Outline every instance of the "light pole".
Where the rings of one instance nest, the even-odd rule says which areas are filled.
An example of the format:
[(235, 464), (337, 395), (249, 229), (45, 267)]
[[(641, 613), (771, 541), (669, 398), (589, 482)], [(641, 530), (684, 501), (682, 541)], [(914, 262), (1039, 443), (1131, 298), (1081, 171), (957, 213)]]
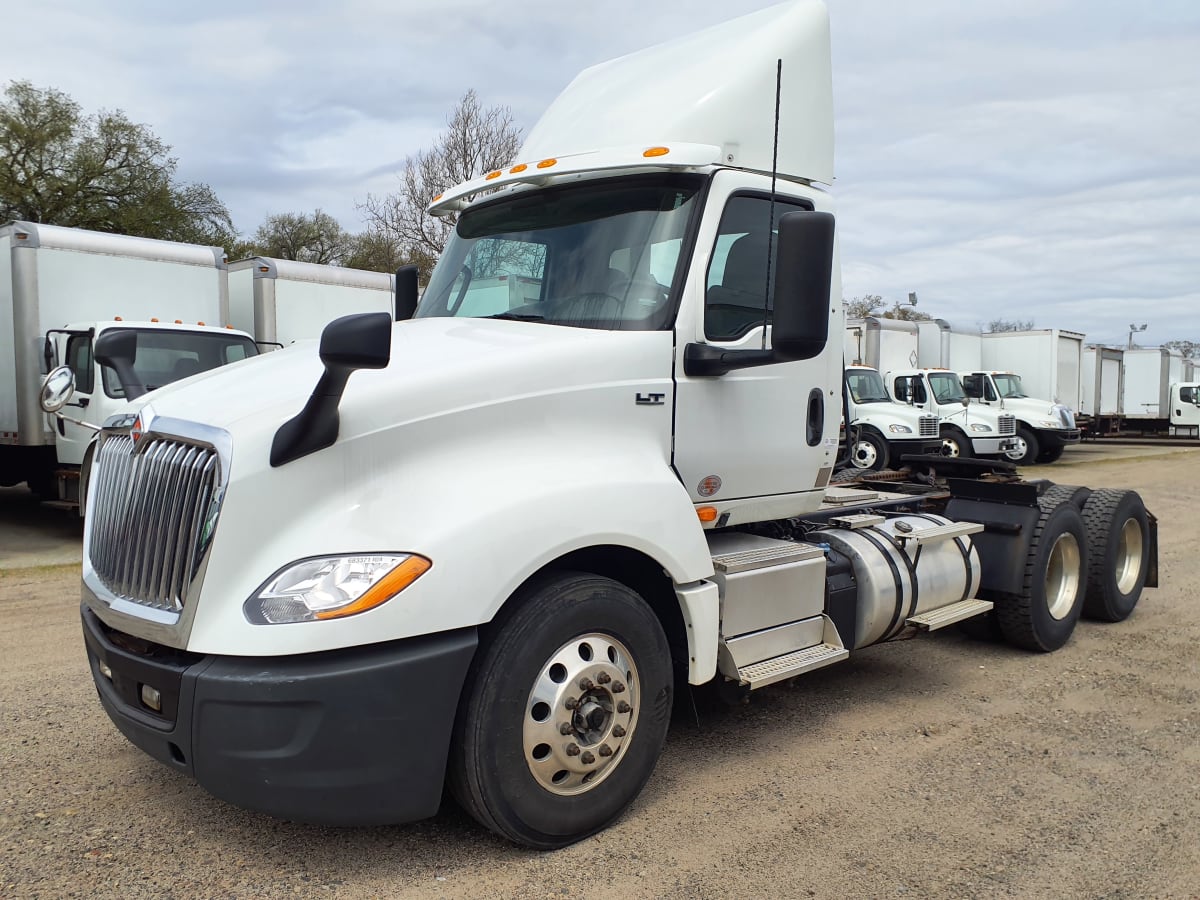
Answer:
[(1133, 337), (1134, 333), (1143, 332), (1148, 328), (1147, 322), (1140, 325), (1132, 324), (1129, 325), (1130, 330), (1127, 345), (1127, 349), (1134, 349)]

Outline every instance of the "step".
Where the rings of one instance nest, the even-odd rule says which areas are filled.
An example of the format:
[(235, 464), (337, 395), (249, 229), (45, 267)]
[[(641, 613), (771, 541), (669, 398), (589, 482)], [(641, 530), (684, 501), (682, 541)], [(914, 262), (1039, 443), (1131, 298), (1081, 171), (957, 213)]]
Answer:
[(965, 619), (988, 612), (994, 607), (993, 602), (979, 599), (971, 599), (957, 602), (908, 618), (906, 624), (924, 631), (933, 631)]
[(903, 544), (913, 543), (916, 547), (937, 543), (963, 536), (980, 532), (984, 530), (983, 524), (971, 522), (953, 522), (949, 524), (920, 529), (905, 533), (898, 530), (893, 535), (894, 539)]
[(741, 683), (746, 684), (752, 689), (761, 687), (846, 659), (850, 653), (844, 648), (822, 643), (817, 645), (743, 667), (737, 670)]

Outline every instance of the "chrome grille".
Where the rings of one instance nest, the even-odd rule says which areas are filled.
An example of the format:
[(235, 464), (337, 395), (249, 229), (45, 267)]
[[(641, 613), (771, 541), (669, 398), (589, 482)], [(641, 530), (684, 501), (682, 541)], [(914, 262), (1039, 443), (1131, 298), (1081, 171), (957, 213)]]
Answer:
[(998, 425), (999, 429), (1000, 436), (1009, 436), (1014, 435), (1016, 431), (1015, 418), (1012, 414), (1003, 414), (998, 417), (999, 421)]
[(938, 437), (939, 433), (939, 421), (938, 417), (930, 415), (923, 415), (919, 417), (919, 436), (924, 438), (933, 437)]
[(181, 610), (210, 533), (220, 499), (219, 456), (212, 447), (150, 435), (143, 437), (138, 447), (130, 435), (109, 435), (96, 454), (94, 465), (95, 494), (89, 508), (90, 540), (87, 550), (92, 567), (104, 586), (117, 596), (145, 606), (176, 612)]

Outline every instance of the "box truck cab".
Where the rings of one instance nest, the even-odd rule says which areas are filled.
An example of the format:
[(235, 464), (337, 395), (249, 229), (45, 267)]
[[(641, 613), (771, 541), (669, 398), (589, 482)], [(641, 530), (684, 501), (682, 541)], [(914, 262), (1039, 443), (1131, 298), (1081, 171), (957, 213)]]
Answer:
[(1170, 423), (1173, 433), (1200, 437), (1200, 382), (1173, 384), (1170, 389)]
[[(214, 326), (227, 324), (227, 276), (223, 249), (23, 222), (12, 222), (0, 228), (0, 320), (9, 324), (0, 330), (0, 485), (26, 482), (42, 499), (82, 510), (78, 480), (96, 429), (126, 401), (116, 373), (99, 365), (92, 356), (94, 341), (107, 331), (130, 335), (137, 355), (133, 375), (155, 388), (193, 373), (256, 353), (249, 335)], [(76, 378), (74, 395), (56, 416), (46, 416), (38, 401), (43, 379), (59, 365), (67, 365)]]
[(931, 368), (888, 371), (885, 376), (885, 385), (892, 398), (937, 416), (944, 455), (956, 458), (963, 457), (996, 456), (1012, 452), (1017, 447), (1015, 416), (970, 401), (957, 374), (945, 369)]
[(903, 454), (941, 453), (938, 417), (908, 405), (895, 402), (887, 392), (881, 376), (875, 369), (865, 366), (847, 366), (844, 373), (846, 413), (851, 424), (847, 458), (849, 467), (866, 471), (886, 468), (890, 465), (900, 466)]
[(1066, 447), (1079, 442), (1081, 433), (1075, 422), (1073, 411), (1064, 404), (1027, 396), (1024, 391), (1021, 376), (1012, 372), (975, 370), (959, 373), (964, 392), (975, 403), (1013, 415), (1016, 419), (1016, 447), (1004, 455), (1018, 465), (1053, 462), (1060, 458)]
[[(1153, 521), (1136, 494), (964, 478), (940, 483), (927, 471), (899, 492), (829, 489), (837, 453), (843, 375), (842, 318), (831, 183), (833, 137), (828, 20), (822, 3), (796, 1), (584, 71), (545, 112), (513, 163), (446, 189), (429, 210), (457, 222), (413, 317), (397, 323), (381, 312), (344, 317), (326, 326), (320, 341), (165, 387), (104, 424), (85, 523), (81, 617), (89, 665), (102, 707), (133, 744), (228, 801), (288, 819), (346, 824), (412, 821), (435, 813), (447, 787), (476, 821), (527, 847), (561, 847), (606, 827), (635, 801), (662, 752), (676, 692), (713, 681), (738, 695), (842, 661), (861, 648), (980, 617), (1016, 646), (1043, 652), (1064, 646), (1083, 610), (1113, 621), (1127, 617), (1157, 573)], [(500, 276), (523, 278), (519, 296), (494, 288)], [(415, 280), (396, 307), (414, 309)], [(938, 467), (990, 468), (938, 457)]]

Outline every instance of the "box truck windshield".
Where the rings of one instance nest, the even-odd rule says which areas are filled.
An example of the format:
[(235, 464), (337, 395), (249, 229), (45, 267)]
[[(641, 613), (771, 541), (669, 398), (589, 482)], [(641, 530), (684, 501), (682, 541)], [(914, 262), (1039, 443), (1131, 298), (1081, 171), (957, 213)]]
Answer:
[[(699, 206), (696, 200), (704, 181), (698, 176), (652, 176), (584, 186), (496, 202), (463, 215), (436, 268), (415, 317), (449, 316), (510, 318), (601, 329), (657, 330), (671, 325), (668, 299), (688, 224)], [(499, 279), (514, 276), (520, 280), (520, 292), (498, 288)]]
[[(163, 331), (136, 329), (137, 349), (134, 368), (147, 390), (153, 390), (184, 378), (256, 355), (257, 349), (253, 342), (243, 335), (199, 332)], [(115, 371), (104, 366), (102, 379), (105, 392), (109, 397), (118, 398), (124, 397), (124, 391)], [(75, 348), (69, 344), (67, 356), (74, 362), (79, 355), (72, 352)]]
[(876, 371), (856, 371), (846, 373), (846, 382), (852, 398), (856, 404), (879, 403), (891, 402), (886, 390), (881, 376)]

